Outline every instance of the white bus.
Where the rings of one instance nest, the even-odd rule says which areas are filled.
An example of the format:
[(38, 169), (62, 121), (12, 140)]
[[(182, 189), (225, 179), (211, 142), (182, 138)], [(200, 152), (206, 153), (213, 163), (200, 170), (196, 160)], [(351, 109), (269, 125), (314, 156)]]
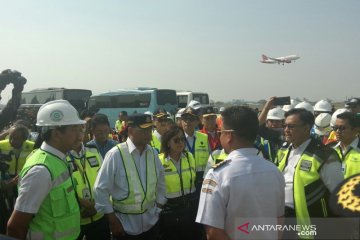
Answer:
[(184, 108), (193, 100), (200, 102), (200, 104), (205, 105), (209, 105), (209, 97), (207, 93), (200, 92), (184, 91), (180, 91), (176, 93), (177, 95), (178, 108)]

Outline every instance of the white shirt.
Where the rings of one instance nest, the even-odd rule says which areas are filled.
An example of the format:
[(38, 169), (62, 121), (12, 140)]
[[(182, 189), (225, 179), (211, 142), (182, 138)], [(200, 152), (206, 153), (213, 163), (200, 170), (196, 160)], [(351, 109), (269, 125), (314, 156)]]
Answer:
[[(291, 208), (294, 208), (293, 189), (293, 184), (294, 175), (297, 164), (305, 150), (311, 142), (311, 139), (309, 139), (304, 142), (297, 148), (292, 148), (289, 154), (288, 163), (283, 172), (285, 180), (285, 205)], [(330, 192), (334, 190), (337, 185), (343, 180), (343, 176), (341, 170), (341, 165), (340, 161), (331, 161), (331, 162), (324, 164), (320, 170), (320, 177), (323, 182)]]
[[(23, 178), (22, 177), (19, 183), (18, 196), (15, 205), (15, 210), (27, 213), (33, 214), (37, 213), (43, 201), (46, 197), (52, 188), (52, 183), (51, 176), (49, 171), (46, 167), (41, 165), (38, 165), (31, 168)], [(45, 142), (43, 142), (40, 149), (50, 153), (56, 156), (60, 159), (66, 162), (66, 155), (53, 147), (49, 145)]]
[(359, 137), (356, 137), (351, 143), (351, 144), (344, 148), (341, 147), (341, 142), (337, 143), (334, 147), (334, 149), (339, 148), (340, 148), (341, 151), (343, 156), (345, 156), (351, 147), (352, 148), (356, 148), (354, 149), (358, 148), (359, 141)]
[(264, 218), (271, 219), (271, 224), (277, 224), (277, 217), (284, 215), (284, 177), (274, 164), (256, 155), (258, 151), (254, 148), (245, 148), (232, 151), (227, 158), (232, 160), (224, 162), (224, 166), (210, 169), (205, 178), (201, 191), (198, 213), (197, 212), (196, 222), (217, 228), (224, 229), (228, 236), (232, 239), (248, 238), (253, 239), (275, 239), (278, 237), (276, 232), (258, 232), (247, 235), (238, 230), (237, 227), (249, 221)]
[[(97, 177), (94, 187), (95, 206), (98, 211), (106, 214), (114, 212), (112, 204), (110, 200), (109, 195), (116, 199), (123, 199), (127, 197), (128, 189), (127, 177), (118, 147), (113, 147), (106, 155)], [(158, 221), (160, 210), (155, 205), (142, 214), (137, 214), (129, 215), (116, 212), (114, 213), (120, 221), (126, 233), (132, 235), (138, 235), (151, 229)], [(139, 171), (140, 179), (144, 187), (146, 187), (146, 152), (153, 150), (148, 144), (141, 155), (139, 151), (129, 137), (126, 142), (133, 157), (136, 166)], [(157, 197), (156, 202), (162, 204), (166, 204), (166, 189), (164, 177), (164, 170), (155, 150), (157, 178), (158, 178), (156, 196)]]

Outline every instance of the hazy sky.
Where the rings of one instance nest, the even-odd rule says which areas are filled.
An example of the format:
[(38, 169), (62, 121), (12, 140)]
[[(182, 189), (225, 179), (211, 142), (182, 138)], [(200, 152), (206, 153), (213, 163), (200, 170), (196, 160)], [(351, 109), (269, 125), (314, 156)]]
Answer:
[[(305, 97), (311, 100), (316, 100), (327, 97), (338, 100), (360, 95), (360, 0), (302, 0), (298, 1), (282, 0), (161, 0), (126, 1), (54, 0), (19, 1), (1, 1), (0, 28), (0, 70), (9, 68), (19, 70), (28, 80), (25, 90), (43, 87), (85, 88), (97, 93), (121, 88), (146, 87), (168, 88), (208, 92), (212, 100), (226, 101), (236, 99), (257, 100), (277, 96)], [(283, 65), (274, 64), (270, 65), (259, 63), (260, 56), (264, 53), (274, 57), (292, 54), (297, 54), (302, 57), (294, 63)], [(3, 98), (7, 101), (10, 87), (3, 94)]]

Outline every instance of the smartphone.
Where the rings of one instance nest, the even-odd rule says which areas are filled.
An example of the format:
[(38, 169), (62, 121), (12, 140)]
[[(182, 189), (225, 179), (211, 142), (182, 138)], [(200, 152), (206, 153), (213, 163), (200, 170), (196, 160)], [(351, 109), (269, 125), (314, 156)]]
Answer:
[(276, 97), (274, 100), (274, 105), (278, 105), (276, 106), (283, 105), (289, 105), (291, 104), (290, 97), (291, 96), (287, 96), (285, 97)]

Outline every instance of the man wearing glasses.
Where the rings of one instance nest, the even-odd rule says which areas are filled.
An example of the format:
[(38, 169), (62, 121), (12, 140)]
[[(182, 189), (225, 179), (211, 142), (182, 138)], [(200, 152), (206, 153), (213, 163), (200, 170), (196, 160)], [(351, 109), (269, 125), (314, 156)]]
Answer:
[(333, 126), (333, 129), (336, 134), (336, 138), (338, 143), (334, 148), (342, 161), (342, 169), (345, 179), (360, 172), (360, 143), (359, 139), (360, 125), (360, 118), (351, 112), (345, 112), (338, 115), (336, 121), (335, 126)]
[(220, 140), (225, 152), (229, 154), (226, 159), (209, 170), (202, 184), (200, 201), (196, 221), (205, 225), (207, 239), (216, 239), (220, 240), (237, 239), (277, 239), (279, 234), (275, 231), (251, 231), (250, 236), (246, 224), (268, 224), (277, 225), (284, 213), (284, 178), (275, 165), (261, 157), (257, 156), (257, 151), (253, 143), (256, 138), (259, 126), (257, 115), (251, 108), (237, 106), (226, 108), (223, 113), (223, 124), (221, 131)]
[[(302, 225), (311, 225), (310, 217), (327, 217), (330, 212), (328, 206), (328, 196), (343, 179), (341, 171), (341, 164), (339, 158), (334, 150), (321, 144), (310, 138), (310, 131), (314, 123), (314, 115), (310, 112), (302, 108), (296, 109), (289, 110), (285, 115), (284, 136), (288, 144), (283, 146), (279, 151), (277, 155), (279, 165), (278, 168), (284, 174), (285, 182), (285, 213), (286, 221), (290, 221), (290, 218), (296, 218), (297, 224)], [(290, 234), (297, 235), (294, 232)]]
[[(166, 202), (165, 196), (166, 192), (164, 177), (164, 170), (156, 152), (149, 144), (152, 137), (152, 129), (153, 123), (150, 115), (144, 114), (135, 114), (129, 116), (128, 123), (128, 139), (124, 142), (119, 144), (108, 152), (105, 158), (96, 180), (94, 188), (96, 207), (98, 211), (104, 213), (108, 220), (113, 239), (157, 239), (159, 214), (162, 207)], [(111, 196), (111, 202), (109, 196)]]

